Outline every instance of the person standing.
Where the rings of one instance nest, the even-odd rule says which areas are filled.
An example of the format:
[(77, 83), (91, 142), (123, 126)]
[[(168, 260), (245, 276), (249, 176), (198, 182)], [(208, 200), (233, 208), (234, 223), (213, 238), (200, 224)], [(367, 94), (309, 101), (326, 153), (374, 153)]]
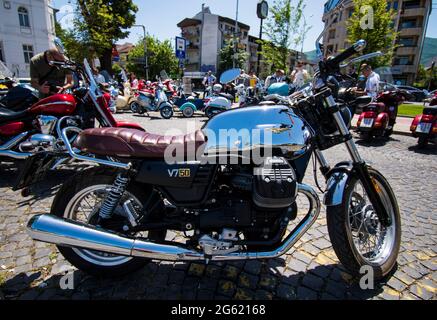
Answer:
[(61, 93), (74, 87), (74, 80), (72, 71), (51, 65), (50, 62), (63, 62), (66, 60), (64, 55), (55, 48), (53, 48), (36, 55), (30, 60), (30, 70), (31, 86), (40, 92), (40, 98), (44, 98), (57, 93)]
[(272, 84), (276, 83), (280, 83), (285, 82), (285, 71), (280, 69), (277, 69), (274, 75), (268, 76), (265, 82), (265, 89), (267, 90)]
[(305, 68), (305, 66), (303, 62), (299, 60), (296, 66), (291, 75), (291, 81), (297, 90), (298, 89), (302, 87), (303, 87), (310, 77), (308, 72)]
[(136, 77), (135, 73), (132, 72), (130, 75), (130, 85), (132, 90), (138, 90), (139, 84), (139, 82), (137, 78)]
[(205, 98), (208, 93), (208, 88), (213, 86), (216, 81), (216, 77), (213, 75), (211, 69), (206, 75), (204, 78), (202, 83), (204, 87), (204, 96)]

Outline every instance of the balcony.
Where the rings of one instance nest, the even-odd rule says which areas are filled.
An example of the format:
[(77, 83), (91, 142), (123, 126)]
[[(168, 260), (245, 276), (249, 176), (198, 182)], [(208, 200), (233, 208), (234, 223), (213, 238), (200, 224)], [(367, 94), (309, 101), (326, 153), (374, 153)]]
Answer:
[(424, 7), (420, 7), (418, 8), (414, 8), (406, 9), (402, 10), (401, 16), (404, 17), (413, 17), (422, 16), (426, 16), (427, 12), (426, 8)]
[(417, 52), (417, 46), (402, 46), (398, 48), (396, 52), (397, 55), (404, 55), (402, 56), (409, 55), (415, 55)]
[(416, 74), (417, 70), (417, 66), (411, 65), (394, 65), (393, 68), (393, 73), (396, 74), (405, 74), (409, 73)]
[(399, 28), (400, 32), (400, 36), (421, 36), (423, 31), (423, 28), (419, 27), (407, 28), (403, 28), (400, 26)]

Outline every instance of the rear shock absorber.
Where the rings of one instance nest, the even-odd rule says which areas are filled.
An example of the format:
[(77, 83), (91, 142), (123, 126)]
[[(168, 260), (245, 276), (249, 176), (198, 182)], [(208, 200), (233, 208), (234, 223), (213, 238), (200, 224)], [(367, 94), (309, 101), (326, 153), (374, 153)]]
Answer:
[(127, 188), (129, 182), (129, 178), (123, 176), (120, 172), (117, 176), (110, 190), (106, 196), (99, 211), (99, 215), (100, 219), (109, 219), (112, 215), (120, 200)]

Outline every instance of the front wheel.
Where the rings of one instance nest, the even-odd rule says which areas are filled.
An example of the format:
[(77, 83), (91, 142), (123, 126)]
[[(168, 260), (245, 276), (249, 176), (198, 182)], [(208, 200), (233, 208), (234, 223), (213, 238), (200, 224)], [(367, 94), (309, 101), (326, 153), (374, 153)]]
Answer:
[(352, 275), (358, 276), (363, 266), (373, 267), (375, 280), (379, 280), (388, 275), (395, 268), (400, 246), (401, 234), (401, 223), (400, 214), (396, 198), (389, 184), (381, 174), (373, 169), (369, 169), (370, 174), (385, 207), (391, 218), (392, 224), (388, 227), (383, 227), (380, 222), (359, 179), (355, 176), (351, 177), (344, 193), (343, 203), (338, 206), (327, 207), (327, 222), (329, 234), (334, 250), (340, 261)]
[(140, 108), (141, 108), (138, 103), (139, 102), (134, 101), (130, 103), (129, 107), (133, 114), (134, 113), (139, 113)]

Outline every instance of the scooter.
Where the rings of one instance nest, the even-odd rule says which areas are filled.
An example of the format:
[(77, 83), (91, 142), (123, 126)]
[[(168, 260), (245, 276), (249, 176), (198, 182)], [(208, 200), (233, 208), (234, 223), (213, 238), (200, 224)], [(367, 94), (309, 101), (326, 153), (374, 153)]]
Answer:
[(429, 142), (435, 140), (437, 136), (437, 104), (427, 107), (425, 107), (422, 115), (416, 116), (410, 128), (410, 130), (413, 134), (414, 137), (419, 138), (418, 144), (420, 148), (424, 148)]
[(220, 79), (220, 84), (215, 84), (209, 92), (208, 98), (210, 99), (207, 103), (205, 107), (205, 115), (210, 119), (219, 114), (228, 110), (232, 109), (232, 102), (235, 98), (230, 94), (222, 93), (223, 87), (221, 84), (228, 84), (234, 81), (239, 77), (241, 73), (241, 69), (232, 69), (223, 73)]
[(394, 126), (396, 122), (398, 107), (401, 104), (406, 100), (405, 95), (400, 89), (395, 91), (385, 91), (379, 94), (375, 102), (367, 105), (363, 107), (363, 111), (359, 117), (356, 130), (360, 135), (363, 140), (369, 141), (376, 137), (389, 137), (393, 134)]
[(133, 113), (144, 114), (150, 112), (159, 111), (162, 118), (167, 119), (171, 119), (174, 113), (173, 107), (170, 103), (168, 98), (164, 90), (164, 86), (162, 83), (158, 83), (155, 89), (153, 94), (145, 91), (138, 91), (138, 95), (135, 101), (131, 102), (130, 107)]
[(200, 95), (194, 92), (191, 96), (186, 96), (181, 86), (177, 89), (178, 95), (172, 99), (172, 102), (175, 107), (174, 111), (182, 113), (185, 118), (191, 118), (196, 113), (194, 112), (203, 111), (210, 100), (210, 98), (200, 99)]

